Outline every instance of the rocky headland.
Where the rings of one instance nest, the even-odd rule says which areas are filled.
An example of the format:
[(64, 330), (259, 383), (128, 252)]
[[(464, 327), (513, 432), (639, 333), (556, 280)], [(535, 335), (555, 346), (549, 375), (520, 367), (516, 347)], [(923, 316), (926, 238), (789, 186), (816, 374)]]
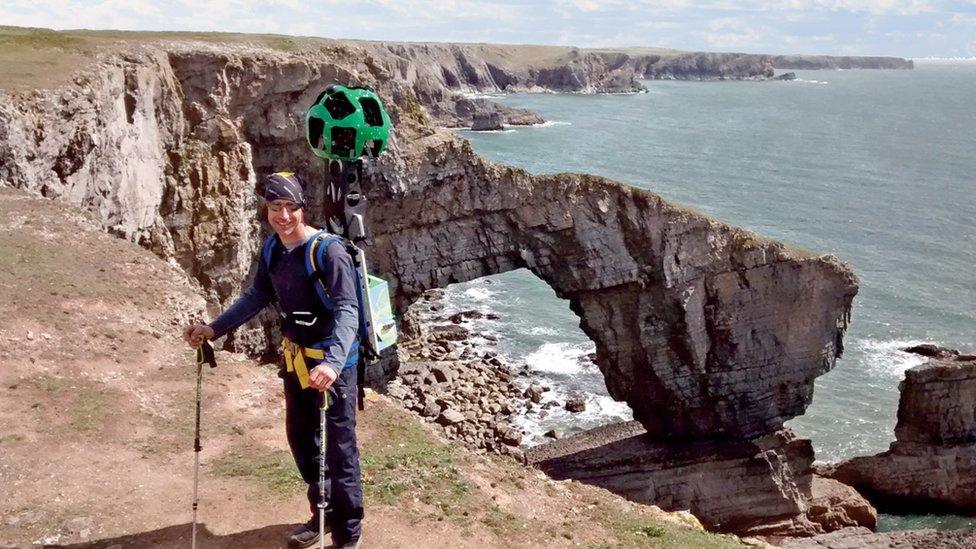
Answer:
[(883, 69), (908, 70), (915, 69), (913, 60), (894, 57), (868, 56), (837, 56), (815, 55), (777, 55), (772, 57), (772, 63), (777, 69), (796, 70)]
[[(563, 463), (566, 474), (669, 508), (692, 508), (704, 522), (724, 531), (813, 535), (846, 525), (871, 525), (871, 508), (838, 484), (815, 480), (811, 444), (783, 428), (784, 421), (803, 413), (812, 400), (814, 379), (830, 370), (841, 352), (858, 281), (850, 267), (829, 256), (796, 249), (667, 202), (654, 193), (585, 174), (537, 176), (478, 157), (465, 139), (434, 127), (457, 114), (457, 93), (515, 89), (588, 92), (624, 90), (636, 72), (623, 55), (565, 49), (568, 61), (552, 62), (548, 47), (527, 58), (525, 48), (475, 64), (471, 51), (487, 56), (492, 47), (317, 41), (280, 48), (240, 42), (209, 43), (169, 39), (105, 45), (71, 79), (51, 89), (0, 93), (0, 183), (79, 206), (110, 232), (140, 244), (181, 269), (199, 288), (212, 314), (237, 295), (249, 277), (262, 234), (253, 189), (261, 175), (289, 167), (316, 183), (323, 165), (307, 152), (302, 123), (305, 108), (324, 87), (337, 81), (372, 85), (384, 100), (397, 128), (389, 152), (368, 169), (371, 267), (389, 281), (397, 309), (402, 312), (432, 289), (520, 268), (529, 269), (568, 302), (597, 348), (595, 360), (613, 397), (631, 406), (636, 422), (554, 442), (535, 463)], [(516, 434), (504, 428), (506, 399), (517, 399), (509, 370), (450, 343), (461, 331), (442, 329), (406, 336), (400, 401), (441, 425), (446, 433), (477, 447), (517, 449)], [(254, 320), (223, 342), (224, 349), (259, 354), (274, 353), (274, 314)], [(396, 360), (370, 370), (371, 382), (382, 389), (398, 373)], [(312, 216), (321, 215), (322, 186), (312, 186)], [(612, 471), (603, 477), (592, 468), (598, 463)]]

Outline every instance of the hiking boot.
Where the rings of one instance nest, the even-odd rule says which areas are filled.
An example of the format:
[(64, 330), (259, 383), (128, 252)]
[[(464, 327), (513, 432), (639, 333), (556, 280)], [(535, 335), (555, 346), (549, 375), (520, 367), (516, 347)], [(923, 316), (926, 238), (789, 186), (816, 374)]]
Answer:
[[(295, 549), (302, 549), (313, 546), (318, 542), (320, 537), (318, 520), (314, 517), (307, 522), (299, 525), (291, 531), (288, 541), (288, 547)], [(331, 531), (326, 521), (325, 532), (327, 534)]]

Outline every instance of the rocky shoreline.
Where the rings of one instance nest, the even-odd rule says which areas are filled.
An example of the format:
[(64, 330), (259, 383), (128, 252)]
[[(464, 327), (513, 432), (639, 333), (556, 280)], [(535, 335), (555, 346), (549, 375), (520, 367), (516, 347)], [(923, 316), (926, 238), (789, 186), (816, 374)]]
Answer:
[[(550, 390), (544, 383), (531, 377), (527, 366), (508, 363), (496, 352), (489, 349), (497, 342), (491, 334), (476, 334), (466, 327), (469, 320), (483, 317), (498, 319), (496, 315), (473, 310), (444, 315), (436, 314), (444, 309), (444, 291), (428, 290), (412, 307), (405, 317), (404, 337), (398, 345), (400, 366), (397, 378), (388, 384), (388, 394), (425, 420), (437, 426), (445, 436), (471, 448), (513, 457), (525, 462), (523, 439), (526, 434), (513, 421), (520, 415), (533, 411), (543, 418), (550, 408), (560, 407), (572, 412), (583, 412), (586, 406), (583, 397), (572, 396), (562, 401), (547, 396)], [(550, 439), (562, 438), (562, 429), (552, 429), (544, 435)]]

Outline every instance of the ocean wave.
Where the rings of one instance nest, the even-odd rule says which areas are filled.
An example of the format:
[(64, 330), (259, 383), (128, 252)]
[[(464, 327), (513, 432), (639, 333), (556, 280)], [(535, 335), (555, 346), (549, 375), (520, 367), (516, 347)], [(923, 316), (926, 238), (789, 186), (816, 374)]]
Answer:
[(467, 298), (477, 301), (486, 301), (492, 299), (495, 293), (485, 288), (476, 287), (464, 289), (463, 295)]
[(812, 80), (800, 78), (791, 81), (793, 82), (813, 84), (826, 85), (830, 83), (827, 81)]
[(502, 93), (482, 92), (463, 92), (462, 95), (467, 98), (472, 99), (497, 99), (506, 97), (507, 94)]
[(494, 130), (474, 130), (470, 128), (457, 128), (461, 131), (469, 133), (488, 134), (496, 134), (511, 133), (515, 133), (517, 130), (507, 125), (502, 128), (504, 129)]
[(571, 375), (582, 371), (586, 362), (582, 358), (595, 351), (595, 346), (592, 342), (580, 343), (561, 343), (545, 343), (525, 358), (526, 365), (532, 370), (539, 372), (544, 372), (552, 374)]
[(534, 124), (527, 127), (543, 127), (564, 126), (569, 126), (573, 123), (566, 121), (562, 121), (548, 120), (540, 124)]
[(879, 340), (866, 338), (853, 341), (853, 346), (858, 347), (864, 353), (866, 366), (871, 370), (900, 378), (909, 369), (928, 361), (927, 357), (903, 351), (900, 349), (927, 342), (916, 340)]

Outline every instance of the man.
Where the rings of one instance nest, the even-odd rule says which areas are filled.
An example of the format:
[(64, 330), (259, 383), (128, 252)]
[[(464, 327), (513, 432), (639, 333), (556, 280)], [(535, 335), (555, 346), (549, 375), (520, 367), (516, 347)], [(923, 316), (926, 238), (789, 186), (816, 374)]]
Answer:
[(266, 242), (253, 284), (231, 306), (209, 325), (196, 324), (185, 327), (184, 338), (193, 347), (198, 347), (206, 339), (216, 339), (243, 324), (271, 303), (276, 301), (283, 318), (282, 333), (287, 365), (278, 372), (284, 381), (287, 438), (297, 466), (308, 487), (307, 493), (312, 515), (309, 521), (292, 531), (289, 540), (290, 547), (308, 547), (318, 542), (319, 469), (321, 445), (320, 411), (324, 390), (329, 392), (330, 405), (327, 411), (326, 485), (327, 523), (336, 547), (358, 547), (363, 513), (359, 457), (355, 431), (357, 398), (358, 322), (359, 317), (355, 272), (351, 257), (340, 242), (329, 243), (317, 272), (324, 276), (324, 288), (333, 305), (328, 309), (316, 290), (317, 282), (307, 275), (305, 257), (312, 237), (319, 231), (306, 222), (304, 181), (292, 173), (280, 172), (268, 177), (262, 194), (267, 211), (266, 218), (275, 234)]

